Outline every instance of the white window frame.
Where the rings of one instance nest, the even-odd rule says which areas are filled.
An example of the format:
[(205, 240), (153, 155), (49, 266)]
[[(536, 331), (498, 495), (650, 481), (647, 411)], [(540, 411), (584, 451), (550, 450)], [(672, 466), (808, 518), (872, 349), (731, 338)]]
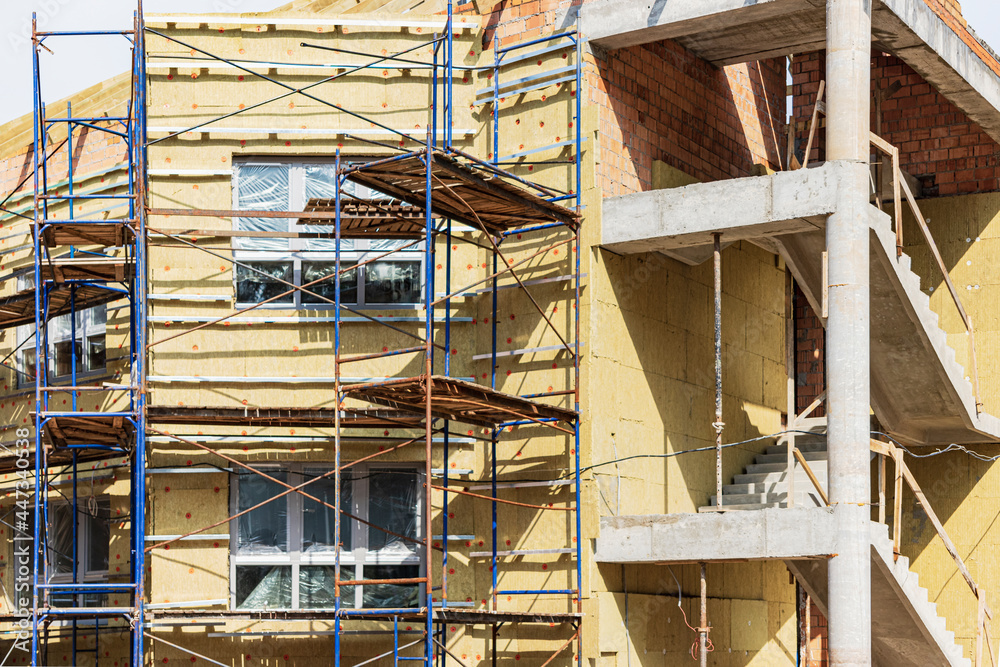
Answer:
[[(241, 238), (236, 237), (233, 243), (233, 258), (244, 263), (292, 263), (292, 284), (302, 286), (303, 262), (335, 262), (336, 252), (331, 250), (309, 250), (308, 245), (309, 239), (296, 238), (288, 239), (289, 247), (288, 251), (240, 249)], [(285, 166), (289, 168), (289, 204), (287, 210), (302, 211), (307, 205), (305, 175), (307, 166), (333, 164), (336, 160), (325, 158), (279, 159), (263, 157), (257, 158), (236, 159), (233, 163), (232, 192), (233, 210), (239, 210), (239, 175), (242, 166)], [(384, 303), (367, 303), (365, 291), (368, 264), (357, 271), (357, 301), (342, 301), (345, 305), (368, 310), (389, 310), (414, 309), (423, 302), (425, 282), (425, 257), (423, 242), (389, 255), (382, 262), (409, 261), (419, 264), (420, 283), (418, 300), (414, 302)], [(341, 243), (341, 262), (343, 268), (352, 263), (360, 263), (374, 256), (386, 253), (390, 249), (374, 247), (372, 240), (344, 239)], [(261, 308), (286, 309), (333, 309), (333, 303), (303, 303), (303, 291), (295, 290), (291, 302), (264, 304)], [(360, 185), (347, 182), (346, 186), (354, 190), (357, 195), (368, 198), (386, 198), (383, 194)], [(304, 231), (297, 219), (277, 219), (286, 221), (288, 232)], [(238, 293), (238, 266), (233, 271), (234, 299)], [(373, 158), (342, 158), (342, 164), (367, 161)], [(253, 306), (256, 302), (236, 301), (236, 308)], [(239, 231), (239, 219), (233, 218), (233, 230)], [(323, 230), (334, 233), (333, 225)]]
[[(303, 512), (305, 497), (296, 492), (286, 494), (287, 546), (286, 553), (252, 554), (238, 554), (239, 532), (239, 520), (230, 522), (230, 608), (237, 611), (237, 566), (250, 566), (291, 567), (292, 595), (292, 610), (300, 610), (300, 567), (314, 565), (333, 567), (336, 562), (335, 550), (323, 552), (306, 552), (302, 550)], [(368, 525), (357, 521), (351, 521), (351, 550), (343, 550), (340, 557), (341, 567), (355, 567), (354, 579), (365, 579), (363, 566), (419, 566), (419, 578), (427, 575), (420, 555), (421, 546), (415, 542), (410, 543), (414, 548), (405, 552), (368, 551)], [(423, 494), (419, 493), (423, 470), (417, 464), (395, 463), (361, 463), (350, 467), (350, 474), (354, 476), (351, 506), (346, 511), (364, 520), (368, 521), (368, 473), (372, 470), (400, 470), (415, 473), (416, 533), (413, 539), (417, 541), (423, 540)], [(253, 466), (264, 473), (287, 472), (287, 485), (296, 486), (305, 481), (304, 471), (321, 474), (332, 469), (332, 463), (294, 463), (286, 466)], [(242, 475), (235, 475), (231, 485), (230, 516), (239, 512), (239, 480)], [(354, 608), (363, 609), (363, 586), (354, 586), (355, 595)], [(422, 583), (418, 588), (418, 599), (423, 600), (427, 590)]]
[[(101, 305), (77, 311), (76, 337), (81, 343), (83, 368), (77, 371), (77, 381), (107, 376), (107, 346), (106, 342), (107, 324), (107, 305)], [(47, 384), (56, 385), (71, 378), (72, 372), (58, 376), (55, 371), (55, 345), (71, 340), (72, 330), (69, 325), (60, 333), (55, 322), (61, 318), (67, 318), (71, 315), (67, 313), (50, 320), (47, 327), (48, 335), (48, 358), (51, 362)], [(31, 374), (24, 360), (26, 353), (35, 353), (35, 344), (33, 340), (19, 348), (15, 356), (15, 365), (21, 373), (16, 373), (16, 383), (19, 388), (34, 386), (34, 378), (26, 376)], [(86, 353), (88, 340), (99, 336), (105, 337), (105, 365), (99, 368), (86, 368), (89, 357)], [(26, 324), (15, 327), (15, 346), (19, 346), (34, 334), (34, 325)], [(33, 282), (33, 274), (22, 274), (18, 279), (18, 290), (27, 289)], [(99, 322), (97, 314), (104, 312), (104, 322)], [(39, 362), (35, 359), (36, 369)]]
[[(90, 550), (91, 542), (94, 538), (92, 531), (92, 523), (101, 520), (85, 510), (92, 498), (97, 503), (99, 514), (101, 505), (110, 513), (110, 498), (106, 496), (78, 496), (76, 521), (77, 525), (77, 536), (76, 553), (71, 555), (80, 565), (78, 577), (82, 583), (98, 583), (108, 581), (109, 575), (110, 557), (108, 565), (103, 569), (92, 569), (93, 565), (90, 561)], [(50, 531), (55, 529), (54, 510), (73, 512), (71, 501), (61, 499), (49, 502), (49, 523)], [(72, 571), (67, 573), (53, 573), (50, 577), (50, 583), (73, 583)], [(107, 549), (110, 556), (110, 522), (109, 525), (109, 543)], [(54, 569), (54, 564), (50, 559), (50, 568)], [(53, 553), (49, 558), (56, 558)]]

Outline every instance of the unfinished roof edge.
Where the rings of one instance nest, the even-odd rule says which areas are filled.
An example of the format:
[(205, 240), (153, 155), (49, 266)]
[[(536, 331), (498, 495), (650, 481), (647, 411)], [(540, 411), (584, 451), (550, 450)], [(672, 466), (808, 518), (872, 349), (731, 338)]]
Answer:
[[(913, 0), (880, 0), (880, 4), (887, 10), (873, 15), (873, 33), (875, 38), (930, 83), (943, 95), (963, 111), (995, 140), (1000, 141), (1000, 63), (990, 56), (988, 49), (982, 49), (989, 60), (985, 60), (950, 26), (924, 2)], [(971, 41), (980, 44), (979, 39), (967, 32)]]
[[(51, 117), (56, 118), (65, 115), (66, 104), (71, 103), (75, 114), (82, 116), (95, 115), (106, 112), (111, 113), (116, 104), (122, 104), (122, 111), (127, 111), (126, 104), (131, 90), (129, 72), (123, 72), (51, 103), (47, 103), (47, 108), (52, 111)], [(33, 112), (27, 112), (0, 125), (0, 159), (7, 158), (21, 154), (30, 149), (33, 139)], [(65, 138), (65, 128), (55, 127), (49, 133), (51, 139)], [(121, 99), (115, 101), (115, 95), (122, 95)]]
[[(627, 0), (597, 0), (584, 6), (581, 12), (582, 28), (590, 43), (610, 50), (668, 39), (677, 39), (700, 56), (718, 65), (822, 49), (825, 37), (825, 0), (686, 0), (668, 3), (657, 13)], [(879, 0), (873, 4), (873, 40), (898, 56), (965, 113), (994, 139), (1000, 141), (1000, 64), (972, 33), (961, 27), (967, 39), (922, 0)], [(760, 34), (761, 44), (748, 43), (752, 34)], [(740, 26), (762, 28), (758, 30), (741, 30)]]

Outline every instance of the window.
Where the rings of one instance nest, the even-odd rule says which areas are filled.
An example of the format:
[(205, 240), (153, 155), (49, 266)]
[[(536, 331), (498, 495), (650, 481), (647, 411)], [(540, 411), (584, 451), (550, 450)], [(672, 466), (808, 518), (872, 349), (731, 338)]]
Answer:
[[(231, 590), (234, 609), (328, 609), (334, 606), (334, 569), (335, 557), (334, 510), (296, 493), (289, 493), (241, 516), (232, 527)], [(341, 507), (350, 514), (390, 531), (393, 535), (342, 515), (341, 579), (397, 579), (422, 577), (416, 543), (395, 536), (420, 539), (420, 499), (418, 473), (414, 467), (358, 465), (342, 473)], [(341, 605), (345, 608), (411, 608), (420, 606), (421, 585), (379, 584), (341, 587)], [(253, 472), (239, 473), (233, 488), (232, 513), (242, 512), (281, 493), (286, 488)], [(269, 475), (293, 487), (327, 473), (331, 469), (299, 465), (288, 470), (260, 468)], [(305, 487), (311, 495), (334, 505), (334, 480), (332, 475)]]
[[(77, 376), (82, 376), (103, 374), (106, 369), (106, 328), (107, 308), (103, 305), (76, 312), (75, 332), (70, 313), (52, 319), (47, 328), (50, 365), (49, 371), (51, 380), (70, 378), (73, 366), (73, 356), (75, 352)], [(21, 325), (16, 330), (16, 343), (19, 347), (16, 354), (19, 386), (33, 385), (36, 371), (34, 332), (34, 325)]]
[[(66, 502), (52, 502), (49, 507), (49, 528), (47, 538), (50, 578), (51, 583), (74, 583), (73, 562), (77, 562), (76, 584), (106, 581), (108, 577), (110, 532), (110, 498), (90, 496), (79, 499), (75, 518), (77, 532), (75, 550), (73, 532), (74, 520), (72, 503)], [(82, 595), (80, 601), (75, 604), (72, 595), (62, 594), (53, 596), (53, 604), (60, 606), (99, 606), (103, 604), (102, 595)]]
[[(288, 291), (288, 283), (301, 286), (333, 273), (336, 247), (334, 239), (237, 238), (234, 243), (237, 260), (255, 270), (237, 266), (235, 273), (236, 300), (239, 305), (255, 304)], [(237, 163), (234, 169), (234, 208), (261, 210), (303, 210), (311, 198), (335, 198), (336, 169), (333, 162), (279, 162), (262, 160)], [(343, 304), (370, 307), (395, 307), (418, 304), (422, 297), (423, 258), (421, 245), (413, 245), (398, 253), (341, 275), (341, 299)], [(349, 240), (341, 240), (341, 262), (344, 269), (409, 242), (396, 240)], [(335, 295), (335, 278), (307, 288), (324, 298), (296, 291), (268, 304), (275, 307), (296, 308), (330, 308)], [(295, 231), (333, 233), (333, 226), (300, 226), (295, 219), (271, 218), (239, 218), (234, 220), (235, 229), (246, 231)], [(383, 194), (349, 182), (343, 186), (344, 193), (365, 198), (385, 198)]]

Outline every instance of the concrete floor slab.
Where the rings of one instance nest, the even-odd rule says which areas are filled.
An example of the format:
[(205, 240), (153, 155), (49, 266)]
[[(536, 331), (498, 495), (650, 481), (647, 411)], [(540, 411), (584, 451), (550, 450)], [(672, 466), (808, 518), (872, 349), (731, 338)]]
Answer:
[(802, 559), (828, 558), (836, 552), (834, 542), (834, 511), (829, 508), (779, 508), (742, 512), (627, 516), (602, 518), (596, 561), (608, 563), (691, 562)]
[[(633, 564), (711, 562), (730, 562), (782, 559), (823, 613), (827, 613), (827, 560), (836, 554), (835, 532), (836, 508), (785, 508), (706, 514), (643, 515), (602, 517), (596, 559), (600, 563)], [(905, 557), (895, 558), (885, 525), (872, 523), (870, 531), (872, 567), (872, 635), (874, 664), (884, 667), (970, 667), (970, 661), (962, 655), (962, 648), (937, 612)]]
[(773, 175), (694, 184), (678, 188), (651, 191), (604, 199), (602, 205), (602, 245), (615, 252), (623, 253), (672, 251), (712, 244), (714, 232), (725, 232), (724, 241), (729, 242), (819, 230), (825, 226), (825, 219), (834, 209), (839, 165), (828, 163), (819, 168), (777, 173)]

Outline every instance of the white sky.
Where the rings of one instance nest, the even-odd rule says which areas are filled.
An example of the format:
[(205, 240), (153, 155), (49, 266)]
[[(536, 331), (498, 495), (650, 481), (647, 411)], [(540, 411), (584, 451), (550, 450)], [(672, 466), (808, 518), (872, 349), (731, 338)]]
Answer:
[[(127, 30), (133, 27), (133, 15), (137, 5), (136, 0), (0, 0), (0, 71), (5, 74), (4, 97), (0, 103), (0, 124), (32, 111), (31, 43), (31, 12), (37, 12), (39, 30)], [(54, 55), (43, 50), (40, 58), (44, 102), (50, 103), (130, 69), (129, 42), (122, 36), (52, 37), (44, 43), (54, 51)], [(195, 12), (206, 13), (232, 13), (266, 11), (285, 4), (288, 0), (143, 0), (146, 14)], [(50, 115), (62, 115), (65, 110), (50, 109)]]
[[(30, 32), (31, 11), (37, 12), (40, 30), (82, 30), (131, 29), (136, 0), (0, 0), (0, 71), (5, 73), (4, 98), (0, 106), (0, 124), (30, 112), (32, 95)], [(49, 103), (129, 69), (128, 43), (123, 37), (52, 38), (45, 43), (55, 51), (55, 56), (43, 51), (41, 61), (43, 76), (43, 99)], [(285, 0), (145, 0), (144, 8), (147, 13), (166, 12), (196, 12), (209, 13), (266, 11), (285, 4)], [(1000, 53), (1000, 4), (993, 0), (962, 0), (962, 10), (968, 22), (986, 42)]]

